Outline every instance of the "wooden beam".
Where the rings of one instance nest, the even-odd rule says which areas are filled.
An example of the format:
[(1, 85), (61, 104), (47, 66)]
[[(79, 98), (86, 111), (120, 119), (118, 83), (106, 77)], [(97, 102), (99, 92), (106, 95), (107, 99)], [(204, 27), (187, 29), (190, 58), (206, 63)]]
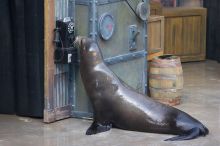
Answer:
[(47, 113), (54, 108), (53, 101), (53, 93), (54, 77), (55, 65), (53, 61), (54, 44), (53, 43), (53, 33), (55, 26), (55, 4), (54, 0), (44, 0), (44, 95), (45, 101), (44, 116), (44, 122), (51, 122), (46, 120), (51, 118), (49, 118), (46, 116), (50, 114)]

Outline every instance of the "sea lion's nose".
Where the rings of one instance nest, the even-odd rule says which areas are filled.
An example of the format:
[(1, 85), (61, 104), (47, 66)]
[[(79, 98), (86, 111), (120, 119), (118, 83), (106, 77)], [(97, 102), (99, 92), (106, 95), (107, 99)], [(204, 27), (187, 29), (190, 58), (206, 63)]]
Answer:
[(85, 46), (84, 48), (86, 41), (85, 37), (79, 36), (77, 36), (74, 42), (74, 47), (75, 47), (81, 50), (85, 50)]
[(85, 39), (85, 37), (81, 36), (76, 36), (75, 41), (79, 42), (83, 39)]

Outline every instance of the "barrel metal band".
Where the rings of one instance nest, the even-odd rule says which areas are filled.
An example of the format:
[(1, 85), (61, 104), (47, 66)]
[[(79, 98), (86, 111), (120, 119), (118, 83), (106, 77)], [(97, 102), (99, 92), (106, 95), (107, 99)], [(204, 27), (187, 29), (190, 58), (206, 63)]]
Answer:
[(166, 92), (177, 93), (181, 93), (182, 91), (182, 89), (170, 88), (159, 88), (149, 87), (150, 90), (156, 92)]
[(149, 77), (152, 81), (153, 79), (162, 80), (171, 80), (176, 81), (177, 79), (178, 77), (178, 79), (183, 78), (183, 75), (182, 74), (178, 75), (172, 75), (158, 74), (149, 74)]

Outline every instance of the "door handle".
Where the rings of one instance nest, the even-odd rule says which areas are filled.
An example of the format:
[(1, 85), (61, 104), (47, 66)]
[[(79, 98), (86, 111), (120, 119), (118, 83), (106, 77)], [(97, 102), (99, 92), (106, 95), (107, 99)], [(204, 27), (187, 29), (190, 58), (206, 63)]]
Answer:
[(129, 51), (132, 51), (137, 49), (137, 45), (136, 40), (137, 37), (140, 33), (137, 28), (137, 25), (130, 25), (129, 28)]

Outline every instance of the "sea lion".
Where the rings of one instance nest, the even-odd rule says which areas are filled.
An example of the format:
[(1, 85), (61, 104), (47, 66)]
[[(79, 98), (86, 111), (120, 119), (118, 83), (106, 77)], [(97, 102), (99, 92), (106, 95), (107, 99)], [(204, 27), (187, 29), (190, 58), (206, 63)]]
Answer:
[(116, 76), (106, 65), (103, 60), (103, 58), (99, 48), (96, 42), (88, 38), (81, 37), (77, 37), (75, 42), (80, 50), (80, 72), (85, 89), (87, 93), (90, 98), (94, 111), (94, 117), (92, 125), (88, 129), (86, 133), (88, 135), (94, 134), (107, 131), (114, 127), (126, 130), (145, 132), (168, 134), (173, 134), (178, 136), (170, 138), (165, 141), (188, 140), (207, 135), (209, 131), (203, 124), (186, 113), (177, 109), (160, 103), (150, 98), (145, 95), (138, 93), (133, 89), (127, 85)]

